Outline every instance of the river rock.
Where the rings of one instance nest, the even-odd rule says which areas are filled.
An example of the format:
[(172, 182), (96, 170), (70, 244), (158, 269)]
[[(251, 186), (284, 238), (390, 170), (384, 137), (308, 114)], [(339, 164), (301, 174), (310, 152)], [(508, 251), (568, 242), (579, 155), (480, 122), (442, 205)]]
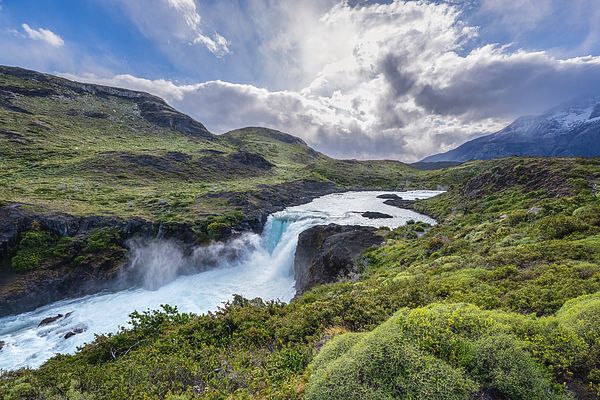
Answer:
[(389, 199), (384, 201), (384, 204), (397, 207), (400, 208), (407, 209), (411, 209), (412, 207), (413, 201), (411, 200), (405, 200), (399, 197), (400, 198), (394, 199)]
[(44, 318), (38, 325), (39, 326), (43, 326), (48, 325), (62, 318), (63, 318), (64, 315), (62, 314), (57, 314), (56, 316)]
[(378, 195), (377, 198), (382, 199), (401, 199), (403, 198), (399, 196), (396, 194), (390, 193), (386, 193), (384, 194)]
[(324, 226), (316, 226), (308, 229), (300, 234), (294, 260), (294, 272), (297, 294), (301, 294), (319, 284), (329, 283), (358, 276), (363, 268), (363, 254), (368, 248), (382, 244), (384, 239), (378, 232), (376, 228), (360, 226), (343, 226), (332, 224)]
[(79, 328), (75, 328), (64, 335), (64, 338), (65, 340), (70, 338), (78, 334), (80, 334), (84, 332), (85, 330), (84, 328), (78, 327)]
[(363, 217), (371, 219), (382, 219), (393, 218), (393, 216), (391, 215), (379, 212), (368, 211), (361, 214)]

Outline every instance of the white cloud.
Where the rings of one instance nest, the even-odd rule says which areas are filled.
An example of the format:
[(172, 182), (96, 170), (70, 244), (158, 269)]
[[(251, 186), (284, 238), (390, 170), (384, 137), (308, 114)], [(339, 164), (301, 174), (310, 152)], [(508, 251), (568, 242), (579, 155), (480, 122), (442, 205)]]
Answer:
[[(464, 50), (477, 35), (477, 27), (467, 26), (461, 20), (461, 9), (450, 4), (420, 1), (408, 2), (397, 0), (391, 3), (354, 7), (340, 3), (323, 12), (318, 2), (283, 2), (267, 18), (272, 20), (274, 28), (264, 39), (259, 52), (266, 58), (266, 72), (273, 73), (279, 69), (283, 71), (277, 84), (288, 90), (269, 90), (250, 85), (213, 81), (190, 85), (180, 85), (164, 80), (147, 80), (128, 75), (121, 75), (109, 78), (82, 77), (87, 80), (148, 91), (163, 97), (177, 108), (189, 114), (217, 133), (244, 126), (258, 125), (279, 129), (301, 137), (319, 150), (338, 157), (365, 158), (390, 158), (412, 161), (455, 146), (474, 136), (499, 129), (518, 116), (538, 112), (600, 86), (600, 57), (556, 58), (543, 51), (514, 50), (506, 46), (486, 44), (469, 51)], [(278, 18), (283, 15), (295, 15), (300, 18)]]
[(64, 42), (61, 37), (50, 30), (42, 28), (35, 29), (30, 27), (28, 24), (24, 23), (21, 25), (23, 30), (28, 37), (33, 40), (37, 40), (42, 41), (52, 46), (59, 47), (63, 46)]
[(135, 26), (147, 37), (156, 42), (163, 52), (175, 59), (180, 61), (185, 57), (190, 57), (189, 51), (191, 46), (201, 45), (218, 57), (222, 57), (230, 52), (228, 40), (217, 32), (206, 34), (202, 19), (194, 0), (149, 0), (141, 2), (121, 0), (120, 3), (123, 9), (131, 19)]

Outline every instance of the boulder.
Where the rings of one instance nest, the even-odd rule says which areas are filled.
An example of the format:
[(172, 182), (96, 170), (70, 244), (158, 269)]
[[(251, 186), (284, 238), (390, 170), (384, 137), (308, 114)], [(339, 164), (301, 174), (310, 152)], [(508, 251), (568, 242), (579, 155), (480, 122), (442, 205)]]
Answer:
[(38, 325), (39, 326), (43, 326), (48, 325), (64, 317), (64, 315), (62, 314), (57, 314), (56, 316), (44, 318)]
[(85, 329), (81, 327), (77, 327), (65, 334), (64, 337), (65, 340), (70, 338), (78, 334), (84, 333)]
[(398, 199), (389, 199), (384, 201), (384, 204), (397, 207), (400, 208), (407, 209), (411, 209), (413, 204), (413, 200), (405, 200), (401, 198), (396, 198)]
[(391, 215), (379, 212), (368, 211), (361, 214), (363, 217), (371, 219), (384, 219), (393, 218), (393, 216)]
[(302, 294), (316, 285), (335, 282), (344, 279), (351, 279), (358, 276), (364, 268), (364, 261), (363, 254), (366, 249), (383, 244), (384, 238), (378, 232), (377, 228), (360, 226), (343, 226), (331, 224), (326, 226), (316, 226), (308, 229), (300, 234), (294, 260), (294, 272), (297, 294)]
[(403, 198), (399, 196), (396, 194), (390, 193), (386, 193), (384, 194), (378, 195), (377, 198), (382, 199), (401, 199)]

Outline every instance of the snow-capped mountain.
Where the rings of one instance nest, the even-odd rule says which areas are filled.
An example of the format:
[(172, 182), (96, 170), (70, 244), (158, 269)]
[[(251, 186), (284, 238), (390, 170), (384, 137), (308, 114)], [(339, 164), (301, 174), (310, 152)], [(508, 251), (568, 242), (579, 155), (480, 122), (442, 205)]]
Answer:
[(566, 103), (554, 108), (540, 116), (531, 116), (519, 118), (503, 129), (495, 133), (474, 139), (450, 151), (425, 158), (424, 162), (454, 161), (459, 162), (477, 159), (487, 159), (511, 156), (568, 156), (591, 157), (600, 156), (600, 97), (587, 97)]

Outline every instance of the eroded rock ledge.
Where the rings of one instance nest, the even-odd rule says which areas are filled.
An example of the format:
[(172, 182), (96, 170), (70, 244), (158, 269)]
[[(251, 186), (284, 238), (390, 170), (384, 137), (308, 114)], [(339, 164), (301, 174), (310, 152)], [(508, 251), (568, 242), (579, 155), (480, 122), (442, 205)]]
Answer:
[(384, 242), (384, 238), (378, 229), (372, 227), (358, 226), (343, 226), (330, 224), (313, 227), (301, 233), (299, 237), (295, 256), (294, 267), (297, 295), (302, 294), (316, 285), (335, 282), (344, 279), (352, 279), (356, 277), (364, 270), (365, 262), (363, 254), (369, 248), (380, 245)]

